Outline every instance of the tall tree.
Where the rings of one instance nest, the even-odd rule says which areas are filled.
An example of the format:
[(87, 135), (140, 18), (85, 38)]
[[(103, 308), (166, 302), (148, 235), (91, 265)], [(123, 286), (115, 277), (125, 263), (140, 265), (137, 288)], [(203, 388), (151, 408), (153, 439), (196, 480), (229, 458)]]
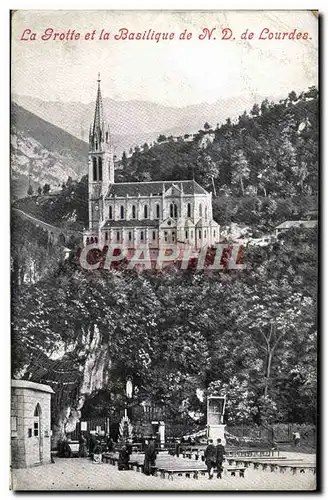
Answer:
[(250, 170), (248, 164), (248, 162), (242, 150), (240, 150), (233, 154), (231, 159), (232, 173), (232, 184), (240, 184), (241, 191), (244, 196), (245, 189), (244, 182), (248, 179), (250, 174)]

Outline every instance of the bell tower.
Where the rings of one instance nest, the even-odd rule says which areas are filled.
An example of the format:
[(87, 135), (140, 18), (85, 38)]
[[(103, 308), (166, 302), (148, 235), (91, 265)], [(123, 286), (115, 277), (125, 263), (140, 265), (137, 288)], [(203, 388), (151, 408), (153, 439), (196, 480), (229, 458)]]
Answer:
[(113, 155), (109, 125), (105, 122), (100, 84), (100, 75), (99, 73), (97, 83), (98, 85), (96, 103), (93, 124), (90, 128), (89, 137), (88, 172), (89, 200), (89, 230), (98, 229), (104, 217), (103, 210), (104, 204), (103, 200), (110, 184), (114, 182), (114, 166)]

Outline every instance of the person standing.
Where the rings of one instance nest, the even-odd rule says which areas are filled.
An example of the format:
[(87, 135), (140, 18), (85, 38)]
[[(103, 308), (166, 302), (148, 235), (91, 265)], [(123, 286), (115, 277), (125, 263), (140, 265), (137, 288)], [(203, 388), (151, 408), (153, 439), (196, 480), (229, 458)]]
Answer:
[(101, 444), (99, 440), (97, 440), (96, 444), (93, 451), (93, 463), (101, 464), (102, 462), (102, 449)]
[(300, 433), (297, 431), (293, 433), (293, 435), (294, 443), (295, 447), (300, 447)]
[(132, 439), (129, 439), (126, 443), (127, 452), (128, 452), (130, 458), (130, 454), (131, 455), (133, 450), (132, 443)]
[(213, 479), (213, 472), (214, 468), (216, 465), (216, 459), (217, 451), (212, 439), (209, 439), (207, 448), (205, 450), (205, 455), (204, 453), (205, 459), (205, 464), (206, 464), (209, 477), (209, 479)]
[(144, 473), (145, 475), (149, 475), (152, 473), (152, 469), (155, 465), (156, 457), (156, 447), (155, 442), (153, 438), (150, 438), (149, 443), (148, 440), (145, 443), (145, 448), (144, 469)]
[(175, 451), (176, 457), (179, 457), (181, 446), (180, 441), (178, 438), (176, 441), (175, 447)]
[(95, 435), (93, 434), (94, 433), (90, 434), (88, 446), (89, 448), (89, 453), (92, 459), (93, 459), (93, 455), (95, 446), (96, 446), (97, 442)]
[(130, 457), (126, 442), (124, 443), (119, 452), (118, 466), (118, 470), (122, 471), (123, 470), (129, 470), (129, 459)]
[(107, 448), (109, 452), (113, 452), (114, 448), (114, 442), (112, 438), (110, 437), (108, 437), (107, 440)]
[(224, 460), (225, 450), (225, 449), (220, 438), (218, 440), (217, 438), (216, 455), (216, 460), (217, 474), (217, 478), (221, 479), (222, 477), (223, 468), (222, 464)]
[(87, 457), (87, 444), (86, 446), (87, 441), (84, 435), (82, 434), (81, 433), (79, 440), (79, 449), (78, 453), (79, 457)]

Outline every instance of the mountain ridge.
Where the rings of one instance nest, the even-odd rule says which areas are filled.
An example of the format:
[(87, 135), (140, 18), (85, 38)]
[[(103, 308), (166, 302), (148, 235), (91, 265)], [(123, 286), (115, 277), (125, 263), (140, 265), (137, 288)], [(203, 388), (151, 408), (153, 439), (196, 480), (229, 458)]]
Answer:
[[(124, 150), (128, 152), (131, 147), (155, 140), (159, 134), (168, 135), (171, 130), (175, 131), (177, 135), (181, 135), (198, 131), (206, 121), (215, 126), (219, 122), (224, 122), (227, 117), (236, 118), (246, 110), (251, 108), (254, 104), (263, 101), (265, 97), (258, 95), (251, 95), (220, 100), (219, 99), (213, 103), (202, 103), (180, 107), (168, 106), (150, 101), (129, 100), (123, 101), (104, 97), (103, 102), (104, 108), (113, 136), (113, 143), (116, 148), (116, 154), (121, 155)], [(51, 117), (51, 122), (75, 136), (83, 139), (87, 139), (89, 127), (93, 119), (95, 102), (83, 103), (76, 101), (46, 101), (30, 96), (22, 96), (14, 94), (12, 99), (26, 109), (44, 119)]]

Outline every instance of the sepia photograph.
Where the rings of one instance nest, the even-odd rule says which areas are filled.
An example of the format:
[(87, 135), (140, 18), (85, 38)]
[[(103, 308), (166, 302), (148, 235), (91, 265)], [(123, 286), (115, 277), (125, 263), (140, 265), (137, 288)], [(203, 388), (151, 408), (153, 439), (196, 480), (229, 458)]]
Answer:
[(11, 334), (10, 489), (16, 491), (213, 491), (316, 491), (318, 487), (318, 376), (319, 100), (319, 12), (308, 10), (176, 10), (11, 10), (10, 197)]

